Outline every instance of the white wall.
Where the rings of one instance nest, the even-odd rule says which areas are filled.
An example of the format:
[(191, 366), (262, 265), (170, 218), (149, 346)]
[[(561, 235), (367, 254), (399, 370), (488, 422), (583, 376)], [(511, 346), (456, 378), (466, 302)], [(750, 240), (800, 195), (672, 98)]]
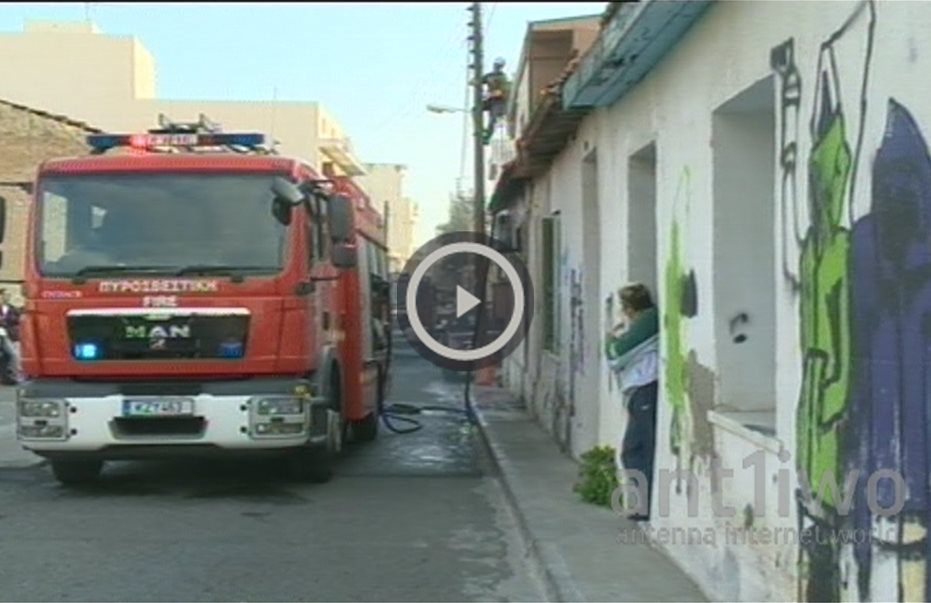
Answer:
[[(658, 427), (657, 470), (691, 469), (697, 477), (696, 487), (671, 490), (668, 517), (654, 511), (653, 528), (696, 528), (712, 542), (664, 544), (671, 555), (715, 598), (764, 600), (824, 597), (849, 600), (926, 600), (927, 553), (908, 559), (872, 547), (872, 562), (856, 562), (849, 546), (830, 554), (820, 564), (799, 553), (798, 512), (793, 494), (809, 437), (824, 467), (835, 461), (868, 470), (883, 466), (899, 470), (909, 482), (916, 513), (928, 513), (928, 427), (925, 380), (929, 336), (918, 329), (931, 307), (931, 270), (931, 165), (926, 144), (931, 128), (931, 81), (925, 76), (931, 55), (931, 5), (924, 3), (877, 3), (857, 12), (859, 2), (766, 2), (714, 4), (665, 60), (616, 105), (593, 113), (535, 188), (550, 184), (549, 206), (562, 209), (566, 275), (562, 308), (564, 341), (572, 341), (569, 269), (586, 269), (581, 184), (582, 158), (589, 148), (598, 148), (601, 257), (598, 287), (583, 294), (602, 301), (631, 277), (627, 247), (630, 157), (655, 139), (659, 297), (663, 311), (662, 363)], [(727, 212), (746, 210), (731, 191), (730, 202), (716, 203), (715, 186), (729, 175), (715, 172), (712, 123), (715, 109), (773, 73), (773, 51), (791, 39), (794, 48), (793, 65), (802, 83), (796, 118), (776, 77), (773, 174), (732, 173), (728, 186), (744, 188), (755, 204), (772, 197), (771, 229), (729, 231), (718, 250), (746, 252), (746, 238), (760, 239), (764, 247), (750, 264), (731, 263), (733, 282), (716, 281), (722, 257), (716, 254), (716, 225), (727, 226)], [(743, 360), (749, 376), (772, 372), (775, 408), (775, 435), (767, 436), (751, 427), (760, 418), (721, 411), (721, 368), (739, 368), (738, 358), (721, 353), (722, 319), (731, 297), (776, 317), (763, 326), (775, 348), (775, 369), (746, 365), (772, 353), (763, 346)], [(563, 351), (557, 371), (538, 373), (531, 397), (542, 399), (562, 381), (576, 387), (594, 370), (607, 374), (604, 357), (582, 359), (582, 376)], [(620, 395), (606, 378), (600, 379), (598, 441), (613, 445), (623, 426), (619, 417)], [(815, 245), (811, 208), (823, 206), (834, 190), (841, 220), (827, 230), (825, 252)], [(825, 144), (818, 126), (824, 106), (844, 116), (845, 140)], [(784, 123), (798, 145), (793, 189), (790, 167), (781, 156)], [(693, 273), (697, 311), (691, 317), (675, 302)], [(758, 166), (766, 161), (768, 137), (762, 127), (748, 134)], [(758, 501), (754, 495), (755, 471), (742, 463), (756, 452), (766, 458)], [(832, 462), (832, 434), (841, 429), (860, 449), (840, 449)], [(737, 510), (735, 518), (714, 512), (713, 494)], [(783, 542), (738, 543), (740, 536), (766, 537), (763, 527)], [(801, 392), (805, 357), (817, 370), (810, 372), (811, 394)], [(724, 482), (712, 468), (715, 458), (735, 474)], [(834, 102), (823, 102), (818, 83), (831, 82)], [(906, 533), (923, 534), (921, 520), (907, 520)], [(870, 337), (881, 335), (896, 344), (872, 348)], [(896, 259), (897, 249), (910, 249), (911, 265)], [(577, 424), (573, 434), (580, 443), (590, 426)], [(750, 268), (771, 261), (776, 269), (768, 273)], [(800, 267), (802, 249), (815, 250), (809, 262)], [(779, 513), (780, 488), (792, 496)], [(605, 314), (591, 321), (599, 338)], [(805, 509), (802, 524), (807, 529), (815, 512)], [(891, 395), (902, 380), (915, 388)], [(865, 524), (848, 523), (857, 530), (877, 520), (866, 513)], [(871, 6), (875, 7), (875, 28), (870, 46)], [(531, 355), (538, 352), (538, 339), (530, 338)], [(697, 517), (688, 517), (689, 502), (697, 506)], [(810, 186), (820, 180), (834, 183), (821, 189)], [(845, 148), (853, 171), (845, 172)]]

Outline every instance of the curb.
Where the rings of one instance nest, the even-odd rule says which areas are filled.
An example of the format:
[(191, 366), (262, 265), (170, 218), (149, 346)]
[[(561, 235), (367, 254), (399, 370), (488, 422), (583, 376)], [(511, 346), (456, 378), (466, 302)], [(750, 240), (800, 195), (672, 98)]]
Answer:
[(529, 527), (511, 483), (511, 472), (507, 466), (507, 461), (487, 433), (487, 423), (483, 412), (478, 405), (473, 405), (481, 439), (497, 471), (507, 501), (515, 518), (519, 532), (527, 547), (527, 556), (532, 568), (541, 580), (545, 596), (548, 601), (580, 601), (585, 600), (574, 586), (573, 581), (566, 571), (555, 569), (564, 565), (559, 558), (553, 559), (551, 554), (545, 553)]

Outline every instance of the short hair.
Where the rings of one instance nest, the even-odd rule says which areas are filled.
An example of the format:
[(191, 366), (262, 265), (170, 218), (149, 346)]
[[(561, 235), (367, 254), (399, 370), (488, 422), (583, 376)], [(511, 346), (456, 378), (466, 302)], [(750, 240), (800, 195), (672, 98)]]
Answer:
[(625, 286), (619, 290), (619, 295), (622, 307), (629, 310), (638, 311), (649, 309), (654, 307), (654, 302), (651, 294), (649, 290), (645, 285), (639, 283), (635, 283)]

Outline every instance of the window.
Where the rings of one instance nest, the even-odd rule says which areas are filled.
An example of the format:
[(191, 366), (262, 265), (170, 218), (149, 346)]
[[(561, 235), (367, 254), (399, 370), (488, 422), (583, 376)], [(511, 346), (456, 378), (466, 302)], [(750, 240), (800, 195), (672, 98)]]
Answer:
[(775, 177), (776, 156), (774, 79), (770, 76), (753, 85), (719, 107), (712, 117), (713, 211), (714, 308), (719, 402), (723, 409), (752, 413), (748, 422), (772, 428), (775, 424), (776, 373), (776, 296)]
[(68, 235), (68, 202), (66, 198), (50, 193), (46, 193), (44, 201), (42, 226), (40, 232), (40, 247), (38, 254), (40, 258), (44, 258), (48, 261), (58, 261), (65, 253), (69, 246)]
[(542, 264), (543, 302), (543, 343), (544, 349), (553, 352), (559, 352), (559, 289), (561, 281), (561, 272), (559, 262), (560, 230), (559, 215), (543, 218), (542, 223), (542, 236), (543, 260)]
[(193, 175), (173, 173), (130, 174), (77, 174), (45, 177), (39, 186), (37, 253), (41, 272), (50, 276), (69, 276), (89, 267), (112, 267), (128, 272), (174, 272), (191, 265), (229, 267), (261, 271), (279, 271), (283, 266), (287, 227), (276, 220), (271, 211), (273, 174), (239, 174)]
[(369, 241), (363, 239), (368, 259), (368, 263), (370, 274), (379, 275), (378, 260), (375, 245)]
[(628, 157), (627, 200), (627, 232), (628, 280), (642, 283), (648, 286), (653, 296), (657, 298), (657, 255), (656, 196), (657, 156), (656, 143), (653, 142)]

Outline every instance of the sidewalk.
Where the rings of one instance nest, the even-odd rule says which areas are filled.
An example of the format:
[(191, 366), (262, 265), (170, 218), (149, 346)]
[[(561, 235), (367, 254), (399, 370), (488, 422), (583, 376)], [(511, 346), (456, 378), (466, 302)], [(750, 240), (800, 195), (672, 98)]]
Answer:
[(517, 515), (520, 526), (544, 577), (549, 598), (560, 601), (704, 601), (708, 600), (693, 582), (663, 553), (645, 544), (620, 544), (619, 537), (621, 530), (636, 530), (634, 523), (617, 516), (612, 510), (584, 503), (572, 489), (577, 477), (577, 463), (559, 451), (555, 443), (508, 392), (500, 388), (476, 386), (474, 390), (476, 412), (486, 441), (499, 468), (506, 493)]

